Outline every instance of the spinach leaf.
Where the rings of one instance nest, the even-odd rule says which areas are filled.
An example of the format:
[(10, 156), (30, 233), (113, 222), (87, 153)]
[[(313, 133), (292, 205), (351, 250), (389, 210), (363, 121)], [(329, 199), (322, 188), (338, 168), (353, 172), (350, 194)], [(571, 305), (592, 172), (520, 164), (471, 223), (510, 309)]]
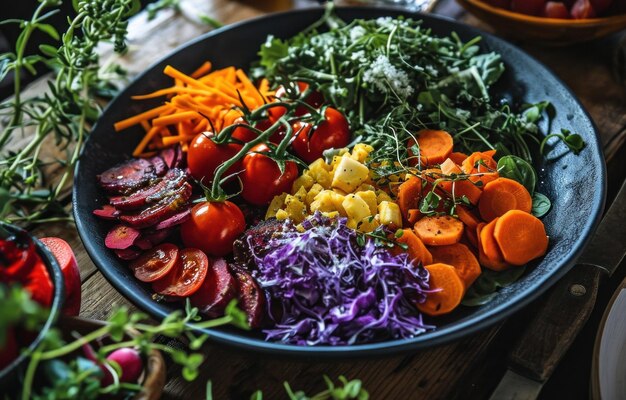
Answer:
[(547, 214), (551, 207), (551, 202), (549, 198), (541, 193), (535, 192), (532, 198), (532, 208), (531, 212), (535, 217), (539, 218)]
[(498, 162), (497, 167), (500, 176), (514, 180), (525, 186), (529, 193), (533, 195), (537, 179), (537, 175), (535, 169), (526, 161), (514, 155), (503, 156)]
[(491, 301), (495, 297), (498, 288), (509, 286), (520, 278), (525, 271), (526, 267), (515, 267), (502, 271), (493, 271), (489, 269), (484, 269), (478, 278), (467, 291), (463, 299), (462, 304), (466, 306), (478, 306), (483, 305)]

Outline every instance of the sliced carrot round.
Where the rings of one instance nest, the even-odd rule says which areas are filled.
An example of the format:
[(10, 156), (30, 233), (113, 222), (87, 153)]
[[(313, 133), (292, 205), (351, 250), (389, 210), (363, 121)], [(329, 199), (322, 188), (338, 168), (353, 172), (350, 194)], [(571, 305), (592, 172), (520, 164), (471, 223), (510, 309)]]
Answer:
[[(411, 229), (405, 228), (401, 237), (396, 238), (396, 242), (407, 245), (407, 251), (410, 258), (416, 262), (420, 262), (424, 265), (432, 264), (433, 258), (431, 254), (424, 244), (421, 239), (419, 239)], [(394, 248), (394, 252), (398, 253), (405, 250), (400, 250), (399, 247)]]
[(451, 265), (455, 268), (457, 273), (467, 289), (480, 275), (481, 269), (479, 263), (474, 254), (466, 245), (459, 243), (447, 246), (435, 246), (430, 249), (434, 262)]
[(464, 228), (463, 223), (455, 218), (447, 215), (445, 216), (428, 216), (421, 219), (414, 225), (415, 234), (426, 244), (432, 246), (437, 246), (450, 245), (459, 242), (462, 236)]
[(440, 263), (428, 265), (424, 268), (429, 272), (429, 289), (434, 291), (427, 294), (425, 302), (417, 304), (417, 308), (425, 314), (432, 316), (436, 316), (448, 313), (455, 309), (460, 303), (463, 297), (465, 291), (465, 287), (461, 279), (453, 266)]
[(472, 175), (469, 179), (474, 183), (481, 182), (482, 187), (499, 177), (497, 170), (497, 164), (493, 158), (495, 154), (495, 150), (484, 152), (474, 152), (465, 159), (461, 165), (461, 168), (464, 173)]
[(418, 209), (420, 200), (422, 195), (422, 180), (415, 176), (411, 176), (409, 179), (401, 184), (398, 189), (397, 202), (406, 224), (410, 220), (409, 215), (409, 211), (413, 209)]
[(493, 235), (502, 253), (503, 258), (509, 263), (515, 265), (523, 265), (534, 259), (545, 255), (548, 245), (548, 239), (544, 225), (541, 220), (530, 214), (517, 210), (511, 210), (498, 219), (495, 225)]
[(477, 216), (470, 210), (466, 206), (459, 205), (456, 209), (457, 214), (459, 219), (466, 225), (468, 229), (475, 231), (476, 227), (481, 221), (479, 217)]
[(480, 198), (478, 205), (481, 217), (488, 222), (503, 215), (510, 210), (520, 210), (529, 214), (532, 207), (532, 199), (527, 189), (521, 184), (511, 179), (500, 177), (491, 182), (487, 183)]
[(469, 157), (465, 154), (460, 152), (452, 152), (449, 157), (452, 161), (458, 165), (461, 165), (466, 158)]
[(480, 223), (477, 228), (479, 259), (480, 264), (485, 267), (495, 271), (502, 271), (508, 269), (511, 265), (505, 262), (498, 245), (493, 236), (493, 229), (496, 224), (488, 224)]
[(441, 130), (422, 130), (417, 133), (417, 142), (419, 149), (419, 155), (413, 154), (410, 148), (415, 144), (415, 140), (412, 138), (408, 141), (409, 155), (411, 158), (410, 164), (414, 166), (418, 164), (418, 160), (421, 165), (428, 166), (442, 163), (452, 152), (453, 148), (453, 138), (449, 133)]
[[(482, 190), (469, 180), (461, 180), (453, 181), (450, 180), (441, 182), (440, 186), (444, 190), (451, 196), (454, 195), (454, 197), (459, 198), (465, 195), (472, 204), (477, 204), (482, 194)], [(441, 165), (442, 174), (449, 176), (454, 174), (459, 175), (464, 172), (448, 157)]]

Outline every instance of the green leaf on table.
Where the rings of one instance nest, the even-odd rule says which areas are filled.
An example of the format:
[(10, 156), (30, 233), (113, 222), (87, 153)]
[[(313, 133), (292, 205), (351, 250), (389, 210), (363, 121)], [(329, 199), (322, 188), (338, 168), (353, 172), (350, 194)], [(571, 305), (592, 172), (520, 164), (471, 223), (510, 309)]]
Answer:
[(462, 304), (466, 306), (478, 306), (483, 305), (491, 301), (496, 295), (497, 290), (510, 285), (519, 279), (525, 271), (525, 266), (520, 267), (513, 267), (503, 271), (495, 271), (484, 268), (481, 274), (478, 278), (467, 291), (463, 299)]
[(537, 173), (531, 164), (519, 157), (512, 155), (502, 157), (498, 162), (497, 167), (500, 176), (514, 180), (518, 182), (524, 186), (532, 196), (533, 195), (537, 179)]
[(543, 216), (548, 213), (551, 207), (551, 202), (549, 198), (541, 193), (535, 192), (532, 198), (532, 208), (531, 212), (535, 217), (539, 218)]

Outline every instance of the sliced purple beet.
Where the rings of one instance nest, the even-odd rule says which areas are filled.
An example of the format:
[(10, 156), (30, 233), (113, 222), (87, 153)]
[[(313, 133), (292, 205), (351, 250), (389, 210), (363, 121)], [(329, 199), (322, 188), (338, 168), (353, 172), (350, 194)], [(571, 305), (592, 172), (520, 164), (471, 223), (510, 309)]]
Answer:
[(233, 276), (230, 272), (227, 264), (224, 259), (219, 258), (212, 261), (204, 281), (200, 287), (190, 298), (191, 304), (199, 309), (200, 312), (210, 317), (217, 317), (223, 315), (225, 308), (231, 300), (235, 298), (237, 294), (237, 283)]
[(152, 242), (148, 239), (144, 237), (138, 237), (133, 244), (142, 250), (148, 250), (152, 248), (153, 246)]
[(123, 260), (133, 260), (140, 256), (142, 253), (142, 251), (138, 249), (134, 248), (128, 248), (126, 249), (115, 249), (114, 251), (119, 258)]
[(162, 176), (168, 169), (168, 168), (165, 162), (161, 157), (157, 156), (150, 158), (149, 160), (152, 164), (154, 167), (154, 171), (157, 176)]
[(192, 193), (192, 186), (185, 182), (181, 187), (173, 191), (172, 195), (162, 199), (161, 201), (145, 209), (135, 213), (120, 216), (120, 220), (135, 228), (139, 229), (153, 226), (164, 220), (165, 220), (184, 209), (188, 207), (188, 200)]
[(172, 230), (170, 229), (162, 229), (160, 230), (154, 231), (143, 234), (143, 237), (151, 242), (152, 245), (155, 246), (161, 243), (171, 234)]
[(115, 220), (122, 214), (119, 210), (114, 207), (110, 205), (104, 205), (101, 209), (97, 209), (93, 211), (93, 214), (99, 217), (100, 218), (108, 220)]
[(181, 146), (176, 146), (175, 149), (175, 157), (173, 167), (178, 168), (183, 168), (183, 167), (185, 163), (184, 154)]
[(98, 182), (102, 188), (109, 192), (119, 194), (127, 194), (148, 184), (150, 180), (156, 177), (154, 164), (148, 160), (144, 159), (133, 159), (111, 168), (97, 176)]
[(170, 147), (170, 148), (163, 149), (159, 154), (159, 155), (164, 161), (168, 168), (174, 168), (174, 166), (176, 159), (176, 151), (175, 149)]
[(185, 171), (178, 169), (171, 169), (163, 177), (156, 180), (149, 186), (138, 190), (126, 196), (114, 196), (109, 199), (111, 205), (121, 210), (132, 210), (140, 208), (147, 204), (156, 202), (171, 194), (172, 191), (182, 186), (186, 181), (186, 176)]
[(107, 235), (105, 239), (105, 244), (107, 248), (114, 249), (126, 249), (133, 245), (135, 241), (140, 235), (140, 231), (128, 226), (124, 225), (117, 225), (110, 230)]
[(266, 314), (266, 305), (265, 294), (251, 275), (242, 268), (233, 268), (233, 274), (237, 282), (239, 306), (246, 313), (248, 322), (251, 328), (259, 328), (262, 324)]
[(189, 219), (191, 215), (191, 209), (188, 209), (176, 214), (169, 218), (165, 220), (160, 222), (156, 225), (154, 229), (159, 230), (169, 228), (181, 224)]

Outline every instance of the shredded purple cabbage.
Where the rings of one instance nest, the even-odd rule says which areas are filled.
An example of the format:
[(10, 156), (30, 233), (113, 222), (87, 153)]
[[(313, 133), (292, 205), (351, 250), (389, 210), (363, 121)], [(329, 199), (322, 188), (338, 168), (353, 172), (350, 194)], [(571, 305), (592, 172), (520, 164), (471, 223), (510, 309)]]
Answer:
[(289, 226), (283, 234), (270, 240), (263, 256), (256, 257), (258, 270), (254, 273), (260, 285), (270, 294), (270, 317), (276, 323), (273, 328), (264, 331), (268, 340), (300, 345), (346, 345), (390, 339), (413, 337), (435, 327), (423, 323), (421, 314), (416, 310), (415, 302), (423, 302), (428, 291), (428, 272), (420, 266), (413, 265), (406, 254), (392, 255), (387, 247), (376, 244), (373, 239), (367, 238), (363, 246), (357, 244), (357, 233), (346, 226), (346, 218), (330, 219), (317, 214), (303, 223), (305, 231), (301, 233)]

